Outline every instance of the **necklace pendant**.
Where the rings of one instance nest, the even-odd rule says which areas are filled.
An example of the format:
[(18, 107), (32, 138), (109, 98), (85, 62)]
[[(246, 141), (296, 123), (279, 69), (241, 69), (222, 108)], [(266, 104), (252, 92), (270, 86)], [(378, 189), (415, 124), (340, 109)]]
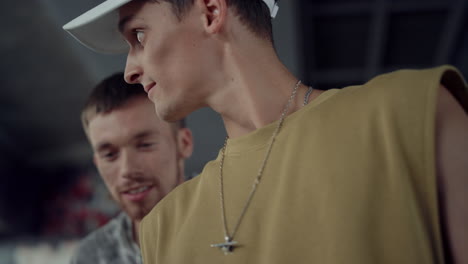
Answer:
[(237, 245), (238, 244), (236, 241), (232, 241), (232, 238), (231, 238), (227, 236), (225, 238), (225, 243), (211, 244), (211, 247), (215, 247), (220, 249), (224, 254), (225, 255), (231, 254)]

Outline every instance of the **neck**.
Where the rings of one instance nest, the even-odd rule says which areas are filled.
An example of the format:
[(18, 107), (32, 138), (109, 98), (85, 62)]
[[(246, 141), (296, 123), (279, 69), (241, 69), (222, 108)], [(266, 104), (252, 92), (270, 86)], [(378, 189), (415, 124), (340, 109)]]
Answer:
[[(224, 52), (225, 58), (223, 68), (225, 74), (220, 86), (213, 95), (209, 98), (208, 105), (222, 116), (227, 133), (230, 138), (236, 138), (251, 132), (279, 119), (280, 115), (284, 108), (294, 87), (298, 80), (293, 76), (279, 60), (272, 46), (264, 43), (259, 39), (257, 44), (255, 41), (247, 44), (237, 43), (238, 45), (225, 47)], [(298, 90), (297, 96), (290, 106), (289, 114), (299, 109), (302, 104), (300, 102), (307, 90), (305, 86), (301, 85)]]

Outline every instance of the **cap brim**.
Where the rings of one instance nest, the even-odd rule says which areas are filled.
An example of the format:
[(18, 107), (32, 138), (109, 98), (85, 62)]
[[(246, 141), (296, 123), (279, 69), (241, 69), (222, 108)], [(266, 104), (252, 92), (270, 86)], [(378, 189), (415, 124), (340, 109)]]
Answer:
[(63, 26), (63, 29), (70, 33), (75, 38), (84, 45), (93, 50), (102, 53), (107, 53), (111, 54), (120, 53), (125, 53), (128, 49), (128, 45), (124, 40), (121, 35), (118, 28), (119, 17), (118, 8), (133, 0), (107, 0), (99, 5), (76, 18)]
[[(118, 53), (124, 53), (128, 51), (128, 45), (122, 37), (118, 29), (119, 17), (118, 9), (133, 0), (107, 0), (94, 8), (86, 12), (63, 26), (63, 29), (70, 33), (77, 40), (87, 47), (97, 52), (113, 54)], [(274, 18), (278, 11), (278, 3), (274, 0), (263, 0), (267, 5), (270, 11), (271, 17)]]

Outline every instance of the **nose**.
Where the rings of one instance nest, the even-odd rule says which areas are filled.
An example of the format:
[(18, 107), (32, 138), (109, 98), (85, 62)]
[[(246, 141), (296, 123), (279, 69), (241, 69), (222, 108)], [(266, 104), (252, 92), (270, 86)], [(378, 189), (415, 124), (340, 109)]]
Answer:
[(134, 84), (141, 83), (141, 79), (143, 74), (143, 70), (142, 69), (137, 62), (136, 58), (130, 52), (127, 57), (126, 65), (125, 67), (124, 78), (126, 82), (130, 84)]
[(133, 179), (137, 178), (140, 173), (138, 165), (138, 161), (134, 152), (133, 154), (128, 151), (124, 151), (121, 153), (121, 157), (120, 178), (127, 179)]

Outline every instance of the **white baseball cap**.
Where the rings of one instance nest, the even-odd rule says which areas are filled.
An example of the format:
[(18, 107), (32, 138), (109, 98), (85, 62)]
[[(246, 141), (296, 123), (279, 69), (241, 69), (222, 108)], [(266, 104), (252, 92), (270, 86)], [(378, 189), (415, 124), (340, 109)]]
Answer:
[[(107, 0), (94, 8), (84, 13), (63, 26), (63, 29), (70, 33), (71, 35), (81, 43), (94, 51), (102, 53), (125, 53), (128, 49), (128, 45), (122, 37), (118, 29), (119, 17), (118, 9), (133, 0)], [(270, 10), (271, 17), (274, 18), (278, 11), (279, 7), (275, 0), (261, 0), (265, 2)]]

